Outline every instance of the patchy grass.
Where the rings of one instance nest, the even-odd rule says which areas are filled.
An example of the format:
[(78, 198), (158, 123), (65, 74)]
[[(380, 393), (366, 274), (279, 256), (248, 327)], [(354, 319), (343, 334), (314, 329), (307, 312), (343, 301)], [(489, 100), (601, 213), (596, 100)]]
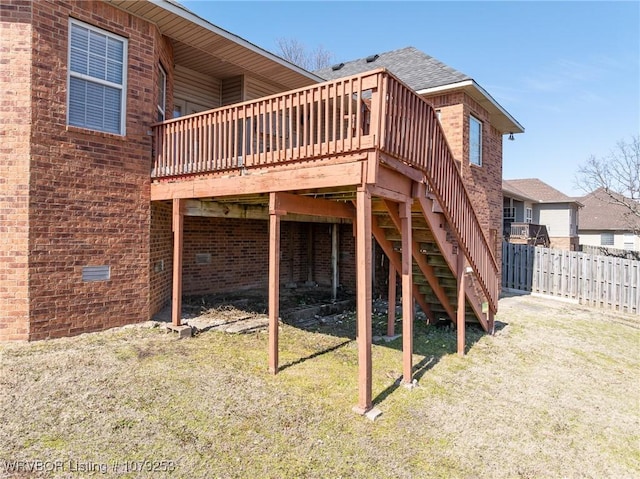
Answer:
[[(548, 300), (520, 297), (502, 299), (497, 334), (491, 338), (474, 328), (468, 328), (468, 355), (457, 357), (454, 331), (417, 325), (414, 360), (420, 387), (410, 390), (398, 386), (401, 368), (401, 340), (373, 346), (373, 389), (376, 404), (384, 413), (374, 424), (350, 411), (357, 400), (357, 355), (353, 318), (305, 331), (283, 324), (281, 328), (281, 371), (276, 377), (267, 374), (266, 332), (236, 335), (210, 331), (190, 340), (179, 341), (159, 328), (130, 327), (65, 339), (24, 344), (0, 344), (0, 477), (66, 477), (381, 478), (519, 478), (557, 477), (632, 478), (640, 476), (640, 332), (638, 319)], [(7, 472), (4, 461), (62, 461), (57, 471), (32, 474)], [(125, 461), (164, 461), (171, 471), (139, 472), (151, 463), (125, 466)], [(374, 334), (384, 332), (384, 317), (374, 318)], [(76, 472), (95, 464), (94, 471)], [(108, 466), (106, 474), (96, 467)]]

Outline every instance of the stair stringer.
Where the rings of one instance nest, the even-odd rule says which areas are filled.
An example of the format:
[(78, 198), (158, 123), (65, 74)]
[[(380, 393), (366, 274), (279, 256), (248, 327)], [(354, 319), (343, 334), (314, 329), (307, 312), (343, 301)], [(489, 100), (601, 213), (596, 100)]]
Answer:
[[(427, 223), (430, 227), (437, 245), (454, 277), (458, 279), (457, 260), (457, 256), (453, 251), (453, 245), (448, 241), (445, 226), (446, 219), (443, 214), (434, 212), (434, 201), (419, 193), (416, 198), (421, 211)], [(485, 331), (489, 332), (489, 325), (485, 314), (482, 310), (482, 302), (477, 296), (470, 281), (465, 281), (465, 296), (478, 320)], [(459, 248), (457, 254), (463, 254)], [(455, 323), (455, 315), (452, 319)], [(423, 188), (418, 189), (424, 192)], [(423, 255), (418, 252), (422, 257)]]
[[(402, 260), (400, 255), (394, 250), (393, 245), (386, 237), (383, 230), (378, 226), (377, 218), (373, 215), (371, 224), (373, 236), (397, 271), (402, 271)], [(435, 319), (429, 305), (421, 294), (417, 285), (413, 282), (412, 293), (416, 301), (420, 306), (427, 317), (431, 324)]]
[[(450, 302), (448, 297), (441, 285), (435, 273), (433, 266), (427, 263), (425, 255), (420, 252), (420, 245), (416, 240), (412, 240), (412, 255), (414, 260), (422, 273), (427, 280), (438, 300), (445, 309), (451, 320), (455, 321), (456, 316), (454, 307)], [(397, 230), (400, 231), (400, 217), (394, 203), (385, 199), (384, 204)]]

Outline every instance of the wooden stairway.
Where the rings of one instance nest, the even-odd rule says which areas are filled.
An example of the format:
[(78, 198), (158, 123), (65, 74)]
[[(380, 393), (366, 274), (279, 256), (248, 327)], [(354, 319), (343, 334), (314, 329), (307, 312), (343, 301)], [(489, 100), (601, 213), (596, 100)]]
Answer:
[[(450, 319), (455, 325), (457, 306), (457, 258), (458, 250), (456, 242), (447, 231), (448, 225), (435, 200), (431, 198), (417, 198), (412, 208), (412, 222), (413, 296), (427, 316), (430, 324), (442, 319)], [(399, 272), (401, 263), (401, 239), (397, 204), (382, 199), (373, 210), (372, 231), (377, 242), (395, 267)], [(465, 312), (465, 321), (479, 323), (486, 332), (489, 328), (486, 316), (482, 311), (483, 298), (479, 297), (471, 285), (472, 281), (467, 281)]]

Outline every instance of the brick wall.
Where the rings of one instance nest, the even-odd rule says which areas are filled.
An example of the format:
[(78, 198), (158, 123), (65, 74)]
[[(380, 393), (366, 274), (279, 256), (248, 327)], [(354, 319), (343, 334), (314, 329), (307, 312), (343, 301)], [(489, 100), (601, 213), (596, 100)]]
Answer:
[[(195, 217), (186, 216), (184, 221), (183, 286), (183, 296), (239, 291), (252, 288), (266, 288), (268, 284), (268, 222), (261, 220)], [(310, 267), (312, 280), (324, 286), (331, 285), (331, 237), (329, 224), (298, 223), (281, 221), (280, 281), (283, 286), (287, 283), (304, 283), (308, 278)], [(171, 301), (172, 261), (171, 203), (153, 202), (151, 216), (151, 261), (150, 270), (151, 286), (150, 315), (154, 314)], [(339, 236), (339, 262), (340, 282), (347, 291), (355, 291), (355, 247), (351, 225), (341, 225)]]
[[(461, 166), (461, 175), (488, 243), (493, 247), (499, 268), (501, 264), (501, 249), (499, 241), (492, 241), (490, 230), (496, 230), (495, 238), (502, 239), (502, 134), (491, 125), (488, 112), (472, 98), (463, 92), (428, 97), (427, 99), (435, 109), (440, 110), (441, 122), (446, 138), (454, 157)], [(469, 164), (469, 115), (473, 115), (483, 123), (482, 137), (482, 166)]]
[(30, 23), (31, 13), (31, 3), (27, 1), (0, 2), (0, 139), (0, 255), (0, 340), (28, 340), (29, 327), (28, 318), (28, 249), (29, 229), (28, 194), (31, 122), (31, 43), (32, 31)]
[(149, 267), (150, 293), (150, 306), (148, 319), (150, 319), (171, 301), (173, 256), (172, 255), (172, 202), (152, 202), (151, 207), (150, 261)]
[[(155, 78), (160, 51), (167, 44), (153, 25), (102, 2), (57, 2), (45, 0), (33, 3), (33, 121), (30, 199), (30, 277), (31, 339), (65, 336), (146, 320), (149, 314), (150, 224), (149, 176), (151, 156), (151, 138), (148, 134), (149, 126), (155, 119)], [(126, 137), (66, 126), (67, 104), (67, 60), (69, 16), (128, 39), (128, 55)], [(111, 269), (110, 281), (82, 282), (82, 267), (108, 265)], [(170, 61), (171, 51), (162, 53), (166, 61)]]

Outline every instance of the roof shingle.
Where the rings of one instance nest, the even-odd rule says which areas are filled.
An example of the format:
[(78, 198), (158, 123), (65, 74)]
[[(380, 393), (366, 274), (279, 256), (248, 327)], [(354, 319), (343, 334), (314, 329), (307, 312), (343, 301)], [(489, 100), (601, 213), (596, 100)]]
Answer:
[(503, 191), (509, 192), (509, 191), (533, 201), (548, 203), (576, 203), (577, 200), (568, 196), (556, 189), (536, 178), (525, 179), (503, 180)]
[(375, 60), (368, 63), (366, 58), (345, 62), (341, 69), (334, 70), (330, 67), (317, 70), (315, 74), (328, 80), (349, 76), (383, 67), (387, 69), (416, 91), (460, 82), (473, 79), (462, 73), (413, 47), (407, 47), (401, 49), (379, 54)]
[(584, 206), (580, 213), (580, 230), (601, 230), (632, 231), (632, 226), (633, 216), (629, 214), (629, 210), (622, 205), (613, 203), (603, 188), (599, 188), (579, 200)]

